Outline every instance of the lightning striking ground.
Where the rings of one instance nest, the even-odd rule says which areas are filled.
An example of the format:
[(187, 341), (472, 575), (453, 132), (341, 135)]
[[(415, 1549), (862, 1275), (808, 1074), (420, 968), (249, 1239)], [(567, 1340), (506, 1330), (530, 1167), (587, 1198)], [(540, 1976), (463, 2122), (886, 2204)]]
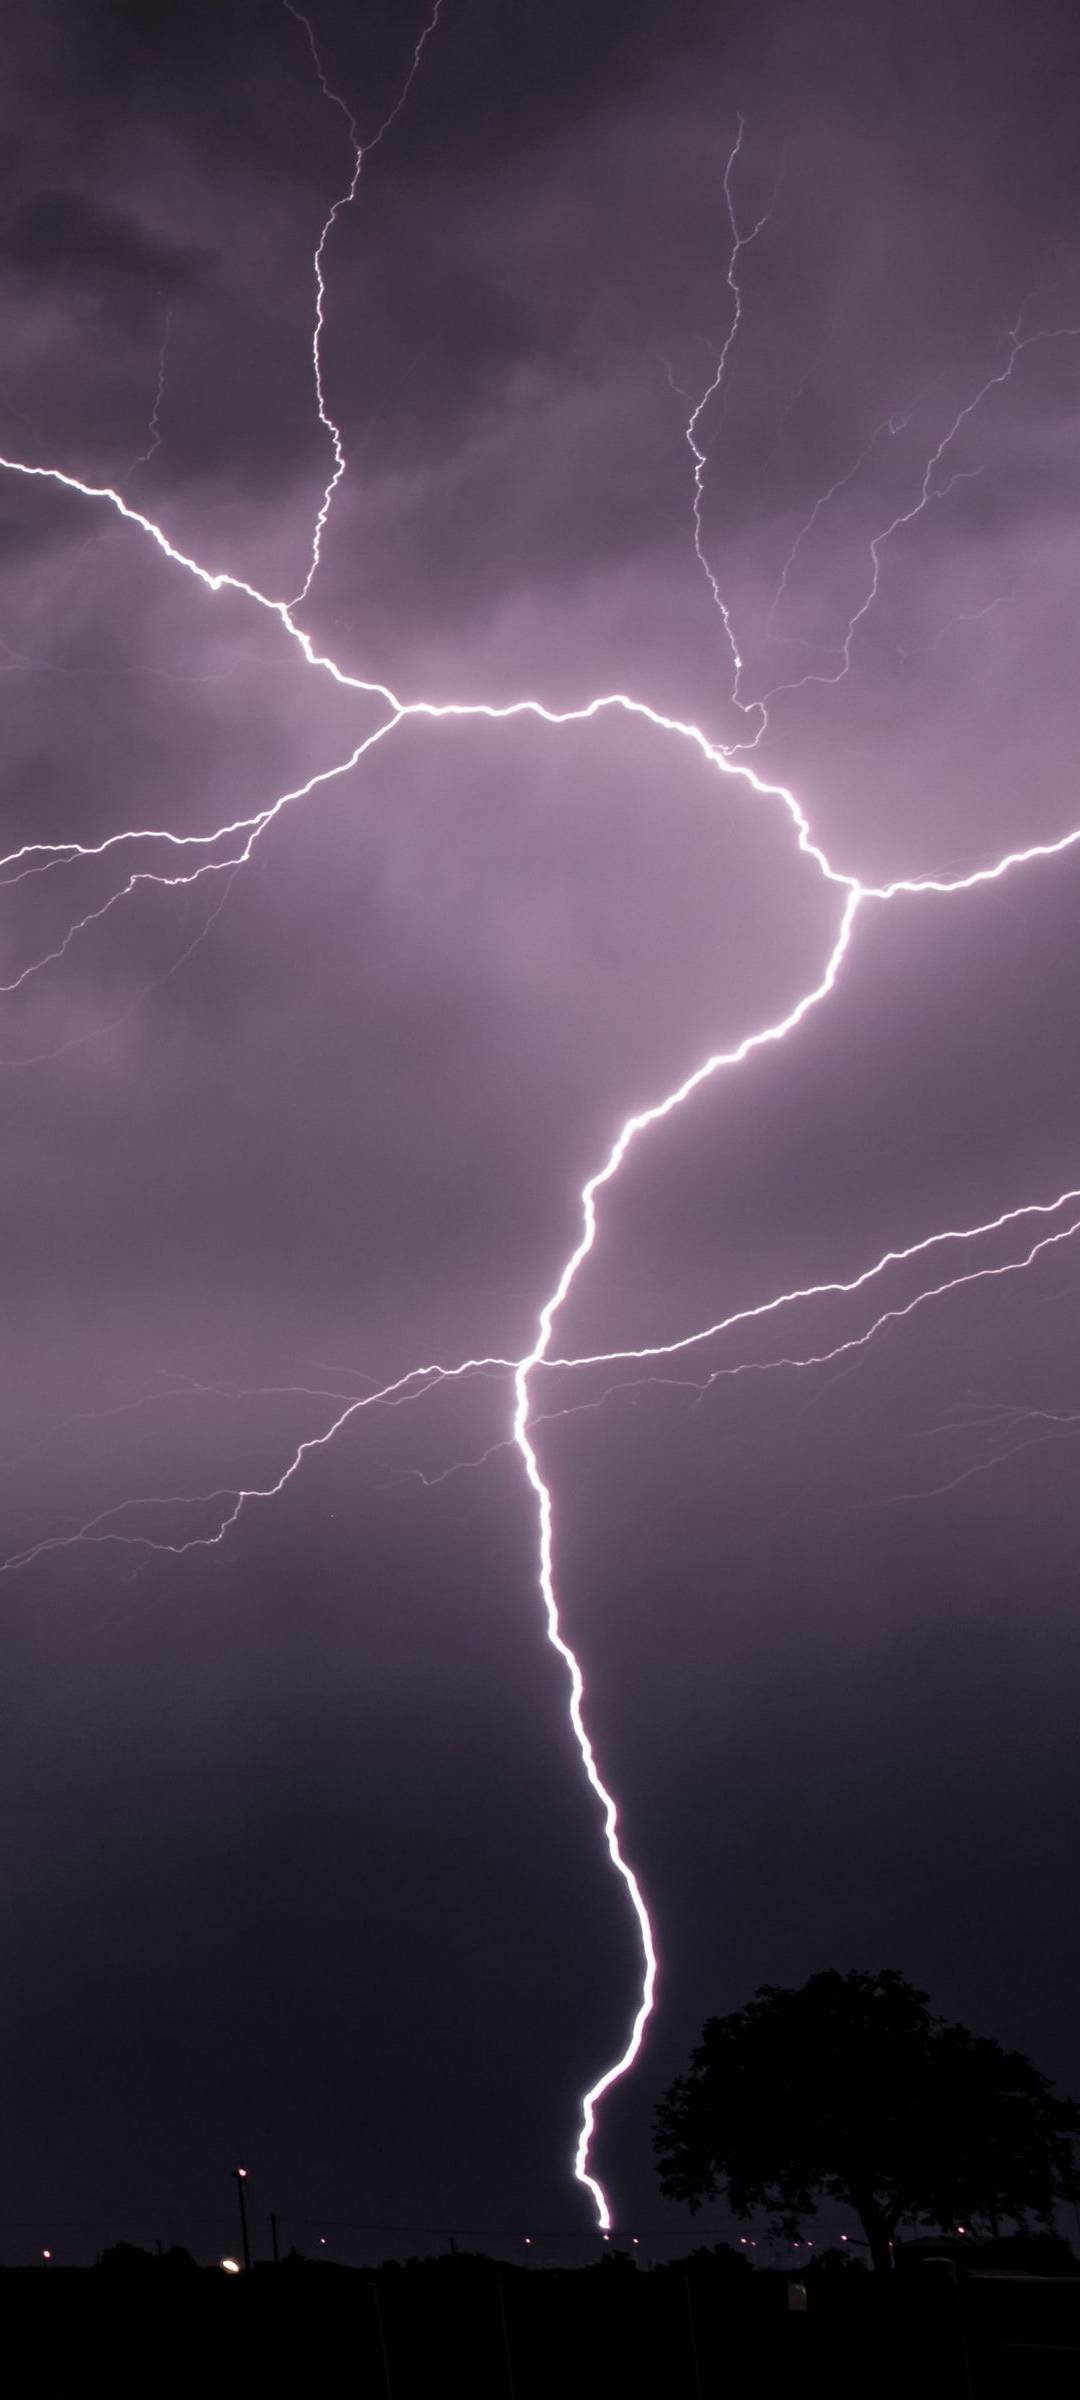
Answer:
[[(870, 885), (827, 857), (794, 790), (769, 780), (701, 728), (621, 691), (600, 694), (575, 707), (557, 710), (531, 694), (508, 702), (398, 695), (387, 683), (352, 675), (319, 648), (295, 617), (319, 566), (321, 538), (347, 465), (342, 434), (327, 405), (321, 358), (326, 306), (325, 255), (334, 226), (356, 196), (365, 152), (349, 107), (326, 81), (311, 24), (286, 0), (289, 15), (304, 29), (323, 94), (344, 116), (353, 153), (352, 177), (323, 222), (313, 260), (316, 300), (312, 358), (318, 420), (330, 443), (333, 467), (317, 513), (306, 576), (295, 600), (276, 598), (223, 568), (210, 568), (175, 545), (163, 527), (110, 486), (85, 481), (58, 466), (0, 455), (0, 471), (113, 512), (212, 597), (226, 591), (275, 619), (308, 668), (382, 712), (343, 759), (280, 794), (252, 815), (193, 836), (162, 827), (123, 827), (99, 843), (25, 843), (0, 859), (1, 886), (139, 849), (167, 849), (170, 861), (128, 868), (112, 893), (73, 922), (63, 936), (2, 988), (11, 995), (32, 976), (61, 965), (77, 938), (146, 886), (181, 890), (207, 876), (238, 873), (282, 813), (360, 766), (369, 752), (412, 720), (504, 723), (527, 717), (555, 730), (614, 711), (698, 753), (734, 795), (781, 810), (807, 867), (836, 894), (836, 917), (818, 978), (785, 1012), (693, 1066), (673, 1089), (627, 1115), (599, 1165), (577, 1195), (577, 1235), (540, 1309), (529, 1345), (517, 1359), (484, 1357), (412, 1367), (376, 1390), (344, 1399), (325, 1428), (300, 1440), (281, 1472), (261, 1485), (115, 1502), (70, 1532), (46, 1535), (0, 1562), (7, 1576), (54, 1551), (99, 1542), (181, 1554), (222, 1543), (251, 1506), (278, 1498), (314, 1452), (324, 1449), (366, 1411), (422, 1398), (437, 1387), (481, 1373), (503, 1372), (513, 1385), (510, 1436), (536, 1505), (537, 1585), (547, 1634), (567, 1677), (569, 1722), (585, 1776), (599, 1806), (604, 1843), (634, 1919), (641, 1960), (637, 2002), (621, 2050), (583, 2095), (574, 2172), (605, 2232), (612, 2224), (610, 2201), (591, 2164), (598, 2109), (605, 2096), (636, 2062), (654, 2004), (659, 1961), (648, 1906), (623, 1844), (618, 1804), (601, 1771), (589, 1733), (584, 1671), (563, 1630), (556, 1576), (554, 1502), (538, 1456), (535, 1391), (551, 1371), (661, 1360), (804, 1300), (855, 1294), (890, 1269), (949, 1243), (971, 1243), (1034, 1216), (1055, 1217), (1080, 1197), (1076, 1191), (1013, 1209), (972, 1228), (940, 1230), (885, 1256), (850, 1280), (790, 1291), (655, 1348), (563, 1358), (553, 1351), (558, 1318), (600, 1236), (600, 1201), (634, 1149), (715, 1077), (748, 1064), (760, 1049), (787, 1041), (835, 991), (859, 921), (901, 896), (953, 896), (1063, 853), (1080, 841), (1080, 825), (1055, 839), (1015, 849), (955, 879), (919, 876)], [(747, 235), (739, 232), (731, 183), (744, 139), (742, 121), (723, 176), (732, 242), (727, 272), (733, 314), (713, 380), (694, 408), (685, 434), (693, 457), (693, 545), (722, 619), (732, 662), (734, 704), (760, 721), (748, 749), (756, 748), (767, 723), (767, 701), (741, 698), (743, 663), (728, 606), (703, 546), (702, 513), (707, 454), (698, 437), (705, 409), (720, 392), (743, 311), (738, 262), (770, 220), (775, 199)], [(934, 475), (965, 424), (994, 387), (1008, 381), (1023, 350), (1060, 333), (1022, 334), (1022, 315), (1011, 331), (1007, 361), (961, 410), (929, 459), (917, 499), (873, 540), (871, 587), (847, 626), (840, 671), (847, 673), (855, 634), (877, 595), (882, 548), (939, 496)], [(960, 1273), (879, 1314), (867, 1331), (817, 1355), (772, 1363), (808, 1366), (839, 1358), (917, 1307), (986, 1277), (1019, 1272), (1050, 1246), (1080, 1233), (1080, 1216), (1038, 1237), (1023, 1258)], [(416, 47), (400, 96), (367, 149), (383, 138), (403, 106), (440, 13), (440, 0)], [(175, 1541), (161, 1535), (161, 1511), (208, 1511), (209, 1524)]]

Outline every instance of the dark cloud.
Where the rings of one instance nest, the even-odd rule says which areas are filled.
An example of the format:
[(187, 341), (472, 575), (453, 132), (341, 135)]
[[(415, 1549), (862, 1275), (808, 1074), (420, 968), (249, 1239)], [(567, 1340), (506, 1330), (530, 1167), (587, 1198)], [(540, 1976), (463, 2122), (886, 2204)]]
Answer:
[(75, 189), (38, 192), (15, 207), (0, 232), (0, 256), (11, 273), (39, 292), (45, 287), (59, 293), (64, 306), (78, 315), (89, 312), (127, 324), (144, 325), (151, 304), (181, 292), (207, 270), (206, 254), (159, 237), (133, 217), (124, 217), (94, 204), (93, 199)]

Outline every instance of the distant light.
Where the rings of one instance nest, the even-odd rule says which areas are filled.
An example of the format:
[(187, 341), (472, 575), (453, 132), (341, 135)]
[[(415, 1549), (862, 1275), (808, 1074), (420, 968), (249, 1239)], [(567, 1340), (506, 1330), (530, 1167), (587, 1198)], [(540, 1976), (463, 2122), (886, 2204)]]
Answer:
[(52, 2253), (50, 2249), (46, 2248), (42, 2250), (42, 2257), (45, 2262), (50, 2261), (52, 2257)]
[(740, 2246), (747, 2246), (747, 2241), (748, 2237), (742, 2236), (744, 2237), (740, 2237)]
[(228, 2274), (236, 2274), (240, 2272), (239, 2262), (231, 2257), (224, 2257), (220, 2263), (222, 2270)]
[(956, 2230), (958, 2235), (963, 2236), (967, 2230), (963, 2224), (957, 2226)]
[(524, 2238), (524, 2246), (531, 2246), (531, 2241), (532, 2237), (526, 2236)]
[(246, 2179), (247, 2175), (247, 2171), (245, 2167), (241, 2166), (234, 2171), (238, 2179)]
[(319, 2236), (319, 2241), (321, 2246), (326, 2246), (327, 2237), (323, 2236)]
[(845, 2234), (841, 2234), (840, 2238), (842, 2243), (845, 2244), (848, 2242), (849, 2237)]

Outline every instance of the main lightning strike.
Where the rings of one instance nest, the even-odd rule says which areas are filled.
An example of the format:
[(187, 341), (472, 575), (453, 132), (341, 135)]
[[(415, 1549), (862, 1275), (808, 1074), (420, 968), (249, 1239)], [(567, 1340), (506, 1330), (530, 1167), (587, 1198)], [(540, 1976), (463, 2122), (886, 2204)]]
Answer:
[[(759, 797), (780, 801), (795, 830), (797, 847), (844, 897), (839, 926), (822, 977), (783, 1017), (749, 1035), (730, 1051), (713, 1053), (662, 1099), (626, 1119), (603, 1165), (581, 1190), (581, 1234), (542, 1310), (533, 1347), (516, 1365), (513, 1435), (538, 1506), (540, 1588), (549, 1638), (566, 1668), (570, 1684), (570, 1721), (587, 1778), (600, 1804), (608, 1854), (630, 1900), (640, 1937), (643, 1967), (639, 2001), (624, 2050), (584, 2094), (574, 2173), (593, 2201), (601, 2228), (611, 2227), (611, 2213), (605, 2192), (589, 2165), (598, 2104), (638, 2057), (655, 1996), (657, 1958), (648, 1912), (637, 1877), (622, 1851), (616, 1802), (599, 1771), (584, 1717), (585, 1685), (580, 1664), (562, 1630), (554, 1579), (552, 1503), (531, 1436), (530, 1378), (545, 1363), (557, 1315), (597, 1237), (597, 1194), (613, 1180), (635, 1139), (677, 1109), (716, 1072), (740, 1064), (761, 1047), (783, 1041), (834, 988), (862, 901), (887, 901), (903, 891), (954, 892), (999, 876), (1024, 861), (1056, 854), (1080, 839), (1080, 827), (1053, 843), (1034, 845), (954, 882), (918, 878), (870, 888), (835, 867), (815, 840), (801, 804), (787, 787), (765, 783), (746, 762), (736, 762), (709, 740), (701, 728), (670, 717), (628, 694), (604, 694), (576, 709), (556, 712), (532, 696), (512, 703), (402, 701), (385, 685), (353, 677), (317, 651), (283, 600), (275, 600), (222, 570), (212, 572), (174, 547), (161, 528), (108, 487), (91, 486), (61, 471), (0, 457), (0, 468), (50, 483), (110, 506), (147, 535), (175, 565), (192, 574), (209, 591), (236, 590), (277, 617), (310, 666), (368, 698), (380, 696), (390, 712), (344, 763), (318, 774), (233, 829), (247, 834), (235, 865), (250, 857), (253, 843), (287, 804), (344, 771), (409, 717), (503, 721), (528, 714), (554, 727), (589, 720), (608, 708), (629, 713), (664, 733), (688, 741), (727, 779), (732, 778)], [(359, 1412), (409, 1384), (508, 1362), (486, 1359), (408, 1371), (394, 1386), (350, 1402), (322, 1433), (301, 1441), (281, 1474), (266, 1486), (200, 1496), (203, 1501), (230, 1500), (215, 1531), (174, 1544), (118, 1529), (113, 1520), (132, 1504), (116, 1504), (70, 1534), (47, 1536), (0, 1563), (2, 1574), (27, 1566), (51, 1551), (102, 1541), (185, 1553), (222, 1542), (250, 1502), (277, 1498), (311, 1454), (326, 1447)], [(24, 845), (0, 860), (0, 875), (56, 858), (69, 862), (95, 851), (72, 842)], [(223, 835), (188, 837), (127, 829), (112, 841), (164, 839), (179, 848), (206, 846)], [(147, 872), (145, 880), (172, 883), (193, 879)]]
[[(579, 1192), (579, 1234), (540, 1310), (532, 1345), (518, 1360), (483, 1358), (411, 1368), (381, 1389), (347, 1399), (324, 1430), (300, 1441), (279, 1476), (259, 1487), (115, 1503), (71, 1533), (48, 1535), (0, 1563), (7, 1575), (52, 1551), (97, 1541), (181, 1554), (222, 1543), (250, 1505), (278, 1498), (313, 1453), (329, 1446), (365, 1409), (397, 1405), (473, 1373), (503, 1371), (513, 1378), (512, 1439), (538, 1510), (538, 1587), (547, 1634), (567, 1673), (570, 1724), (588, 1782), (599, 1804), (609, 1861), (622, 1882), (636, 1925), (642, 1964), (639, 2000), (623, 2050), (584, 2093), (574, 2170), (605, 2231), (612, 2223), (607, 2197), (590, 2164), (599, 2103), (637, 2059), (654, 2001), (658, 1959), (650, 1919), (638, 1878), (623, 1852), (617, 1804), (600, 1771), (586, 1722), (584, 1675), (562, 1626), (555, 1576), (553, 1502), (537, 1456), (533, 1384), (549, 1370), (665, 1357), (799, 1300), (859, 1290), (888, 1267), (947, 1241), (967, 1241), (1033, 1214), (1050, 1214), (1078, 1196), (1005, 1212), (985, 1226), (927, 1236), (906, 1251), (890, 1253), (849, 1283), (807, 1287), (648, 1351), (615, 1351), (586, 1359), (560, 1358), (551, 1351), (559, 1315), (599, 1236), (598, 1202), (639, 1139), (685, 1105), (709, 1079), (743, 1064), (766, 1045), (783, 1043), (835, 989), (863, 905), (915, 894), (952, 895), (1003, 876), (1022, 864), (1059, 855), (1080, 840), (1080, 826), (1055, 840), (1028, 846), (951, 881), (922, 876), (873, 887), (833, 864), (817, 842), (801, 804), (788, 787), (768, 782), (694, 724), (669, 716), (629, 693), (608, 693), (561, 711), (531, 695), (505, 704), (398, 696), (387, 684), (350, 674), (317, 648), (294, 614), (310, 590), (333, 497), (347, 469), (342, 436), (327, 406), (322, 371), (326, 245), (338, 217), (356, 196), (364, 154), (352, 113), (325, 80), (311, 26), (298, 7), (285, 0), (289, 13), (304, 28), (324, 95), (344, 114), (353, 148), (353, 176), (325, 219), (313, 259), (316, 299), (313, 362), (318, 418), (331, 444), (333, 466), (316, 520), (308, 574), (296, 600), (277, 599), (223, 569), (211, 570), (172, 543), (163, 528), (112, 488), (84, 481), (60, 469), (0, 455), (0, 471), (56, 488), (113, 510), (211, 595), (227, 590), (274, 617), (307, 666), (384, 712), (346, 758), (279, 796), (252, 816), (197, 836), (159, 828), (126, 828), (91, 846), (75, 841), (25, 844), (0, 859), (0, 885), (142, 845), (191, 854), (175, 872), (143, 865), (128, 873), (108, 900), (75, 923), (54, 951), (27, 966), (11, 989), (64, 957), (74, 939), (145, 883), (174, 890), (226, 869), (235, 875), (283, 810), (358, 766), (370, 750), (411, 720), (507, 722), (521, 715), (558, 729), (615, 710), (692, 747), (720, 775), (752, 798), (779, 805), (789, 818), (797, 849), (839, 896), (839, 915), (819, 980), (781, 1016), (695, 1066), (671, 1092), (626, 1117), (603, 1162)], [(723, 178), (733, 243), (726, 274), (734, 311), (713, 380), (692, 412), (686, 435), (694, 461), (694, 547), (724, 624), (734, 669), (734, 700), (744, 714), (760, 712), (755, 748), (766, 723), (766, 701), (745, 702), (739, 694), (743, 665), (727, 605), (703, 549), (702, 516), (706, 454), (698, 438), (704, 410), (721, 388), (743, 307), (738, 271), (741, 254), (766, 226), (776, 198), (748, 235), (740, 234), (731, 187), (743, 134), (742, 120)], [(877, 594), (881, 548), (937, 496), (933, 475), (966, 421), (993, 386), (1007, 381), (1023, 349), (1051, 334), (1022, 335), (1022, 318), (1012, 330), (1008, 360), (961, 411), (928, 462), (919, 498), (872, 543), (872, 588), (849, 624), (842, 657), (846, 673), (855, 633)], [(947, 1279), (901, 1309), (883, 1311), (861, 1342), (910, 1309), (987, 1274), (1017, 1272), (1051, 1244), (1080, 1232), (1080, 1218), (1036, 1240), (1025, 1259)], [(217, 1510), (214, 1528), (173, 1542), (131, 1526), (135, 1512), (200, 1506)], [(380, 141), (402, 107), (441, 9), (438, 0), (398, 100), (374, 139)]]
[[(838, 931), (821, 981), (780, 1019), (750, 1035), (731, 1052), (712, 1054), (663, 1099), (627, 1118), (603, 1166), (581, 1190), (582, 1234), (540, 1316), (536, 1344), (516, 1365), (513, 1435), (539, 1509), (540, 1587), (549, 1639), (566, 1668), (570, 1684), (570, 1721), (588, 1781), (601, 1806), (607, 1852), (630, 1900), (641, 1942), (643, 1970), (640, 1998), (624, 2051), (584, 2095), (574, 2175), (590, 2194), (602, 2229), (611, 2226), (610, 2204), (588, 2164), (599, 2100), (636, 2060), (653, 2005), (657, 1965), (651, 1926), (640, 1885), (622, 1850), (616, 1803), (600, 1774), (584, 1718), (585, 1685), (580, 1663), (563, 1633), (554, 1583), (551, 1498), (530, 1435), (530, 1376), (543, 1362), (556, 1316), (597, 1235), (596, 1194), (612, 1180), (636, 1136), (671, 1113), (719, 1069), (739, 1064), (761, 1046), (782, 1040), (834, 986), (862, 894), (855, 879), (836, 872), (817, 843), (797, 798), (787, 787), (766, 784), (747, 764), (735, 765), (698, 727), (675, 719), (626, 693), (602, 695), (576, 709), (556, 712), (534, 697), (504, 704), (400, 700), (387, 685), (350, 676), (314, 648), (285, 600), (276, 600), (223, 570), (212, 572), (173, 545), (160, 527), (108, 487), (90, 485), (58, 470), (0, 457), (0, 466), (106, 504), (155, 542), (172, 563), (190, 573), (211, 593), (234, 590), (276, 616), (309, 665), (367, 698), (381, 698), (389, 712), (346, 763), (310, 779), (310, 789), (338, 774), (410, 717), (500, 722), (527, 714), (554, 726), (589, 721), (608, 709), (626, 712), (668, 735), (690, 742), (721, 776), (760, 796), (780, 801), (794, 828), (798, 848), (844, 896)], [(250, 1501), (277, 1498), (312, 1451), (325, 1447), (372, 1397), (350, 1403), (324, 1432), (301, 1443), (278, 1479), (259, 1489), (202, 1496), (231, 1501), (214, 1532), (179, 1543), (150, 1545), (180, 1552), (222, 1542)], [(100, 1541), (147, 1545), (147, 1535), (120, 1531), (113, 1520), (126, 1512), (122, 1504), (101, 1513), (71, 1534), (48, 1537), (11, 1556), (0, 1573), (26, 1566), (50, 1551)], [(0, 860), (0, 877), (59, 857), (69, 863), (85, 854), (78, 843), (24, 845)], [(240, 827), (247, 837), (233, 865), (245, 863), (255, 841), (292, 798), (307, 796), (307, 789), (283, 795)], [(206, 864), (185, 876), (146, 875), (146, 880), (170, 884), (194, 880)], [(174, 847), (187, 848), (187, 837), (173, 837)], [(217, 837), (194, 837), (201, 847)]]

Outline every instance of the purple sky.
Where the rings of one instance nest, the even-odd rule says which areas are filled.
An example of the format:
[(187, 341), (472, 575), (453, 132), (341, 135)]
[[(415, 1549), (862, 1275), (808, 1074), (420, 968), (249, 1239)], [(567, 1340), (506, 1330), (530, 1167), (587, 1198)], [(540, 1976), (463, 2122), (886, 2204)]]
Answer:
[[(702, 543), (742, 656), (744, 702), (773, 693), (752, 757), (795, 796), (837, 875), (950, 882), (1080, 825), (1076, 670), (1080, 257), (1074, 111), (1080, 29), (1066, 6), (703, 7), (445, 0), (406, 101), (326, 242), (322, 376), (349, 462), (298, 612), (317, 650), (406, 700), (504, 705), (530, 696), (551, 712), (619, 691), (700, 730), (717, 750), (754, 739), (761, 712), (739, 713), (733, 657), (695, 542), (688, 420), (697, 401)], [(616, 710), (587, 723), (404, 720), (354, 769), (292, 803), (233, 876), (150, 879), (226, 857), (136, 842), (12, 881), (0, 917), (7, 1368), (2, 1553), (11, 1562), (122, 1502), (175, 1497), (111, 1520), (161, 1546), (211, 1534), (230, 1499), (184, 1497), (273, 1483), (350, 1396), (428, 1362), (529, 1353), (577, 1235), (581, 1193), (630, 1111), (781, 1017), (821, 983), (844, 891), (801, 854), (783, 802), (722, 774), (692, 742)], [(112, 2229), (213, 2237), (239, 2144), (256, 2206), (300, 2222), (584, 2233), (593, 2222), (571, 2173), (580, 2095), (625, 2039), (641, 1976), (634, 1928), (567, 1725), (566, 1673), (546, 1641), (510, 1376), (473, 1379), (368, 1411), (218, 1546), (49, 1547), (2, 1578), (5, 2256), (61, 2229), (83, 2256)], [(594, 2163), (626, 2228), (683, 2224), (654, 2196), (650, 2121), (707, 2014), (824, 1966), (900, 1964), (945, 2011), (1078, 2084), (1075, 1847), (1077, 1246), (1067, 1239), (1027, 1269), (930, 1302), (830, 1365), (707, 1378), (732, 1366), (818, 1356), (924, 1289), (1018, 1258), (1072, 1218), (1030, 1218), (647, 1370), (628, 1365), (532, 1378), (537, 1450), (555, 1501), (557, 1582), (661, 1955), (660, 2002), (636, 2073), (608, 2099)], [(312, 380), (313, 252), (352, 168), (346, 118), (321, 93), (303, 27), (272, 0), (16, 10), (1, 103), (8, 187), (0, 226), (0, 450), (120, 494), (203, 566), (287, 599), (303, 585), (331, 463)], [(563, 1357), (667, 1343), (774, 1297), (1077, 1186), (1080, 849), (970, 890), (864, 901), (835, 988), (803, 1024), (644, 1134), (600, 1204), (600, 1236), (555, 1329)], [(0, 472), (0, 674), (7, 704), (4, 853), (159, 828), (187, 840), (265, 808), (358, 746), (386, 708), (308, 666), (284, 626), (236, 591), (209, 591), (105, 503)], [(400, 93), (426, 15), (311, 0), (317, 48), (365, 141)]]

